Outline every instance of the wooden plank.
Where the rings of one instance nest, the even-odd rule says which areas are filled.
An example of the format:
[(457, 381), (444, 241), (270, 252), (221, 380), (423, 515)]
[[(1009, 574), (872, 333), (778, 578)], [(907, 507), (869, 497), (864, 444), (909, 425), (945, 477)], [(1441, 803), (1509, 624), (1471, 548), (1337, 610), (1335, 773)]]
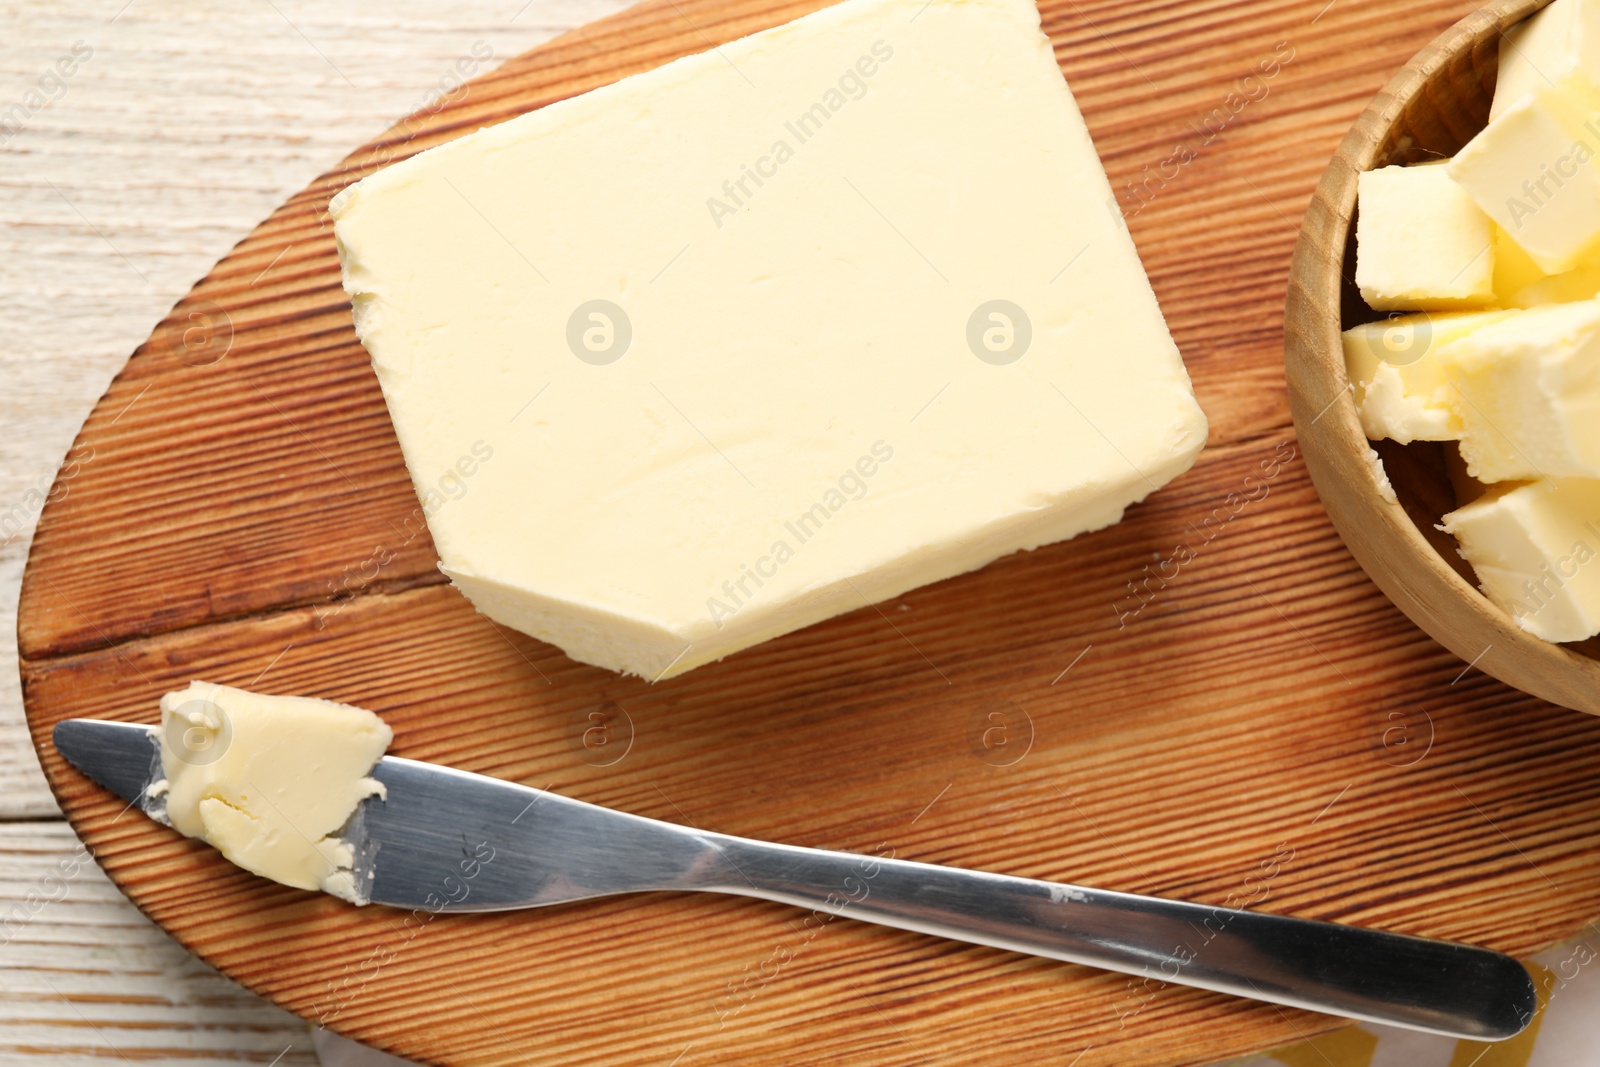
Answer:
[(37, 1061), (73, 1067), (124, 1060), (168, 1067), (208, 1062), (273, 1062), (282, 1067), (308, 1067), (317, 1063), (305, 1022), (252, 996), (193, 957), (139, 914), (108, 880), (64, 823), (0, 823), (0, 942), (4, 963), (0, 983), (0, 1059), (13, 1063)]
[[(348, 2), (235, 6), (197, 18), (162, 0), (109, 4), (71, 0), (44, 8), (10, 7), (0, 13), (0, 110), (20, 102), (76, 43), (92, 51), (22, 124), (10, 113), (0, 160), (0, 289), (7, 311), (0, 321), (0, 580), (0, 632), (14, 633), (17, 589), (33, 526), (64, 454), (111, 378), (174, 302), (269, 211), (394, 119), (428, 103), (460, 60), (480, 72), (577, 25), (625, 6), (627, 0), (504, 0), (489, 5), (441, 0), (402, 0), (379, 11)], [(38, 817), (56, 812), (24, 734), (14, 643), (0, 641), (0, 815)]]
[[(1186, 579), (1118, 630), (1110, 577), (1127, 546), (1109, 535), (1079, 540), (885, 605), (906, 637), (866, 610), (655, 687), (571, 663), (550, 648), (493, 627), (444, 586), (359, 598), (322, 626), (314, 607), (200, 627), (28, 665), (28, 694), (40, 743), (58, 712), (152, 720), (156, 694), (194, 677), (364, 702), (396, 727), (396, 752), (537, 784), (650, 816), (796, 843), (867, 850), (885, 844), (904, 856), (1222, 903), (1269, 883), (1258, 906), (1530, 951), (1569, 935), (1600, 907), (1600, 875), (1588, 858), (1600, 832), (1600, 785), (1582, 768), (1600, 742), (1600, 722), (1507, 695), (1450, 659), (1349, 573), (1300, 467), (1290, 460), (1266, 497), (1214, 537)], [(1331, 1021), (1172, 988), (1143, 1001), (1120, 977), (840, 922), (813, 936), (795, 931), (801, 912), (756, 902), (669, 896), (589, 903), (526, 915), (439, 918), (411, 938), (401, 916), (270, 886), (145, 820), (109, 822), (123, 806), (65, 769), (46, 746), (47, 768), (111, 876), (183, 944), (286, 1007), (400, 1052), (463, 1063), (567, 1062), (662, 1060), (691, 1045), (701, 1062), (740, 1062), (780, 1052), (799, 1030), (828, 1059), (937, 1052), (943, 1063), (1069, 1059), (1092, 1044), (1082, 1063), (1199, 1063), (1288, 1041)], [(581, 744), (587, 713), (609, 703), (628, 712), (633, 743), (614, 765)], [(972, 713), (997, 703), (1033, 741), (1022, 759), (972, 746)], [(1270, 449), (1261, 444), (1216, 454), (1240, 480)], [(1153, 508), (1123, 528), (1131, 543), (1148, 545)], [(776, 976), (744, 984), (775, 952), (784, 957)], [(364, 977), (341, 996), (328, 988), (349, 973)], [(1091, 583), (1080, 597), (1059, 592), (1078, 579)], [(1281, 564), (1261, 568), (1264, 545)]]
[[(859, 849), (1221, 903), (1233, 901), (1530, 951), (1568, 936), (1600, 910), (1600, 875), (1587, 860), (1600, 834), (1600, 785), (1582, 772), (1600, 724), (1512, 694), (1430, 643), (1370, 586), (1327, 524), (1289, 433), (1279, 356), (1284, 280), (1299, 213), (1333, 144), (1386, 74), (1467, 7), (1433, 0), (1397, 11), (1370, 0), (1125, 5), (1046, 0), (1044, 12), (1213, 424), (1212, 445), (1197, 468), (1109, 531), (1044, 549), (801, 632), (655, 687), (569, 662), (553, 649), (490, 625), (436, 578), (426, 538), (405, 533), (415, 503), (340, 295), (322, 205), (365, 167), (816, 5), (651, 1), (497, 71), (459, 104), (363, 149), (276, 212), (197, 288), (194, 298), (226, 309), (232, 337), (219, 361), (182, 360), (181, 332), (158, 328), (91, 416), (80, 443), (95, 448), (70, 496), (46, 509), (31, 560), (19, 625), (30, 726), (68, 813), (118, 884), (187, 947), (283, 1006), (400, 1053), (451, 1063), (734, 1062), (782, 1058), (802, 1038), (813, 1060), (1200, 1064), (1284, 1043), (1335, 1023), (1174, 988), (1144, 991), (1113, 975), (841, 922), (806, 927), (795, 910), (760, 902), (667, 896), (587, 903), (528, 915), (437, 918), (411, 930), (401, 917), (266, 885), (122, 808), (55, 758), (47, 732), (67, 714), (151, 720), (157, 695), (194, 677), (351, 700), (378, 709), (396, 728), (396, 752), (554, 788), (646, 815), (796, 843)], [(588, 714), (604, 708), (631, 743), (620, 761), (582, 745)], [(1272, 55), (1280, 66), (1233, 115), (1228, 94)], [(974, 743), (998, 709), (1021, 751)], [(1150, 179), (1188, 141), (1203, 142), (1172, 178)], [(1230, 107), (1225, 129), (1206, 142), (1205, 121)], [(367, 561), (381, 543), (396, 555), (374, 574)]]
[[(502, 59), (621, 5), (622, 0), (543, 0), (517, 15), (523, 3), (397, 3), (379, 10), (342, 2), (281, 6), (358, 84), (347, 85), (271, 5), (237, 5), (192, 18), (177, 6), (142, 0), (110, 21), (120, 5), (77, 1), (0, 10), (0, 97), (9, 108), (78, 40), (97, 52), (0, 152), (0, 288), (7, 311), (0, 321), (0, 632), (15, 633), (17, 591), (32, 527), (63, 455), (108, 382), (153, 324), (260, 217), (394, 117), (418, 106), (452, 65), (481, 41)], [(76, 1067), (122, 1061), (102, 1033), (135, 1062), (193, 1067), (241, 1063), (315, 1065), (305, 1023), (257, 999), (174, 944), (91, 867), (71, 883), (71, 900), (46, 908), (0, 950), (0, 1061)], [(24, 724), (15, 646), (0, 641), (0, 819), (59, 817)], [(1, 913), (78, 844), (64, 822), (0, 826)]]

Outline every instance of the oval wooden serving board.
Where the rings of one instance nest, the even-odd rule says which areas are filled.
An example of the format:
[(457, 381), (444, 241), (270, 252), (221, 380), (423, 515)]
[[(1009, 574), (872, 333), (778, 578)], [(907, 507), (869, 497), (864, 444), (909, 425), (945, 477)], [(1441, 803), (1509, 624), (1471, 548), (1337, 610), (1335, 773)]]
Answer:
[(655, 687), (571, 662), (554, 649), (488, 623), (442, 580), (374, 378), (353, 333), (325, 208), (332, 193), (378, 166), (452, 137), (804, 13), (816, 0), (650, 0), (478, 77), (437, 112), (408, 119), (290, 200), (225, 257), (135, 353), (87, 422), (41, 521), (24, 583), (19, 629), (27, 713), (47, 775), (73, 825), (133, 902), (202, 958), (288, 1009), (399, 1054), (439, 1064), (932, 1063), (1205, 1064), (1335, 1027), (1321, 1017), (841, 920), (819, 923), (784, 905), (693, 895), (636, 896), (517, 914), (438, 918), (346, 904), (264, 883), (137, 814), (62, 763), (48, 737), (69, 715), (155, 721), (159, 695), (194, 678), (357, 702), (394, 725), (394, 752), (524, 782), (649, 816), (773, 840), (899, 856), (1458, 938), (1525, 955), (1573, 934), (1600, 912), (1600, 721), (1523, 698), (1442, 650), (1403, 618), (1363, 576), (1323, 515), (1291, 433), (1280, 358), (1284, 286), (1299, 216), (1337, 140), (1390, 73), (1469, 8), (1462, 0), (1043, 1), (1044, 22), (1094, 133), (1213, 427), (1199, 466), (1108, 531), (1038, 551), (806, 630)]

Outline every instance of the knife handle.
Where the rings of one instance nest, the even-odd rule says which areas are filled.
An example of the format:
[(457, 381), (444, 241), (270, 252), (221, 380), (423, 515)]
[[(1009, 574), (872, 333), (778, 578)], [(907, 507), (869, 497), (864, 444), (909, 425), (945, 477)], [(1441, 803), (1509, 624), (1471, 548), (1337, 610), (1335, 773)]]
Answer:
[(1190, 986), (1287, 1006), (1480, 1041), (1506, 1040), (1528, 1026), (1538, 1003), (1527, 969), (1512, 957), (1477, 947), (1279, 915), (1217, 907), (880, 857), (771, 844), (721, 835), (705, 835), (722, 860), (696, 888), (779, 901), (823, 913), (1130, 974), (1136, 994), (1119, 1009), (1124, 1022), (1165, 983)]

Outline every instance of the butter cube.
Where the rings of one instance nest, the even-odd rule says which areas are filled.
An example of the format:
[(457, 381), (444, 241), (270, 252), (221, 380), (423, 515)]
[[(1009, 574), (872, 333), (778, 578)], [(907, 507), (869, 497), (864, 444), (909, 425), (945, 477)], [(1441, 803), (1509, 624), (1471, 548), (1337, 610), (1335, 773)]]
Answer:
[(1455, 391), (1452, 402), (1461, 421), (1460, 448), (1472, 476), (1486, 483), (1554, 477), (1600, 478), (1600, 301), (1584, 301), (1522, 310), (1443, 346), (1438, 354)]
[(844, 0), (791, 23), (516, 117), (377, 172), (331, 203), (345, 281), (446, 575), (489, 618), (558, 646), (574, 659), (657, 681), (749, 646), (1030, 549), (1114, 524), (1129, 506), (1188, 469), (1206, 440), (1207, 425), (1033, 0)]
[(1523, 630), (1553, 642), (1579, 641), (1600, 633), (1600, 526), (1600, 480), (1562, 479), (1496, 487), (1494, 491), (1446, 516), (1441, 528), (1458, 539), (1462, 556), (1472, 565), (1486, 597), (1513, 616)]
[(1528, 253), (1497, 223), (1492, 223), (1495, 250), (1494, 285), (1497, 306), (1508, 307), (1533, 306), (1519, 302), (1523, 293), (1551, 275), (1541, 269)]
[(1449, 378), (1438, 356), (1440, 349), (1480, 328), (1508, 317), (1509, 312), (1489, 312), (1398, 316), (1354, 328), (1344, 334), (1344, 352), (1361, 422), (1368, 439), (1390, 438), (1398, 442), (1455, 440), (1461, 435), (1461, 421), (1453, 406)]
[(1546, 276), (1517, 291), (1515, 295), (1505, 302), (1510, 307), (1527, 308), (1556, 303), (1567, 303), (1592, 299), (1600, 294), (1600, 265), (1584, 265), (1563, 273)]
[(1490, 119), (1497, 119), (1523, 98), (1575, 71), (1586, 73), (1593, 79), (1600, 80), (1600, 0), (1556, 0), (1506, 32), (1502, 38), (1499, 57), (1499, 74)]
[(1544, 272), (1504, 229), (1495, 223), (1495, 277), (1496, 305), (1508, 308), (1528, 308), (1550, 303), (1564, 303), (1595, 298), (1600, 292), (1600, 264), (1588, 262), (1556, 275)]
[(1551, 274), (1568, 271), (1600, 252), (1600, 169), (1591, 164), (1600, 148), (1600, 93), (1583, 73), (1572, 73), (1552, 84), (1542, 84), (1505, 110), (1457, 154), (1447, 171), (1481, 209), (1512, 236), (1542, 270)]
[(1494, 278), (1495, 253), (1491, 221), (1441, 166), (1394, 167), (1360, 174), (1356, 282), (1369, 306), (1377, 310), (1443, 310), (1490, 305), (1495, 301)]

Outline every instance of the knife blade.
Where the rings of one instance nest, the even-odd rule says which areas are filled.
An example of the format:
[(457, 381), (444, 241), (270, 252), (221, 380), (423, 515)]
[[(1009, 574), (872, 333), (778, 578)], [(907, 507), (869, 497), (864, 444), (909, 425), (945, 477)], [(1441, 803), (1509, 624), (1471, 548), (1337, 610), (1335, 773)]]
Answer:
[[(340, 835), (355, 846), (358, 867), (368, 868), (367, 894), (373, 903), (437, 913), (509, 910), (649, 890), (697, 890), (764, 898), (826, 913), (1316, 1011), (1468, 1039), (1500, 1041), (1525, 1029), (1538, 1005), (1533, 982), (1520, 962), (1488, 949), (1361, 928), (874, 856), (760, 842), (649, 819), (532, 788), (443, 766), (386, 755), (373, 770), (388, 798), (366, 800)], [(55, 728), (56, 748), (79, 770), (126, 799), (161, 814), (146, 788), (160, 774), (159, 743), (149, 726), (70, 719)]]

